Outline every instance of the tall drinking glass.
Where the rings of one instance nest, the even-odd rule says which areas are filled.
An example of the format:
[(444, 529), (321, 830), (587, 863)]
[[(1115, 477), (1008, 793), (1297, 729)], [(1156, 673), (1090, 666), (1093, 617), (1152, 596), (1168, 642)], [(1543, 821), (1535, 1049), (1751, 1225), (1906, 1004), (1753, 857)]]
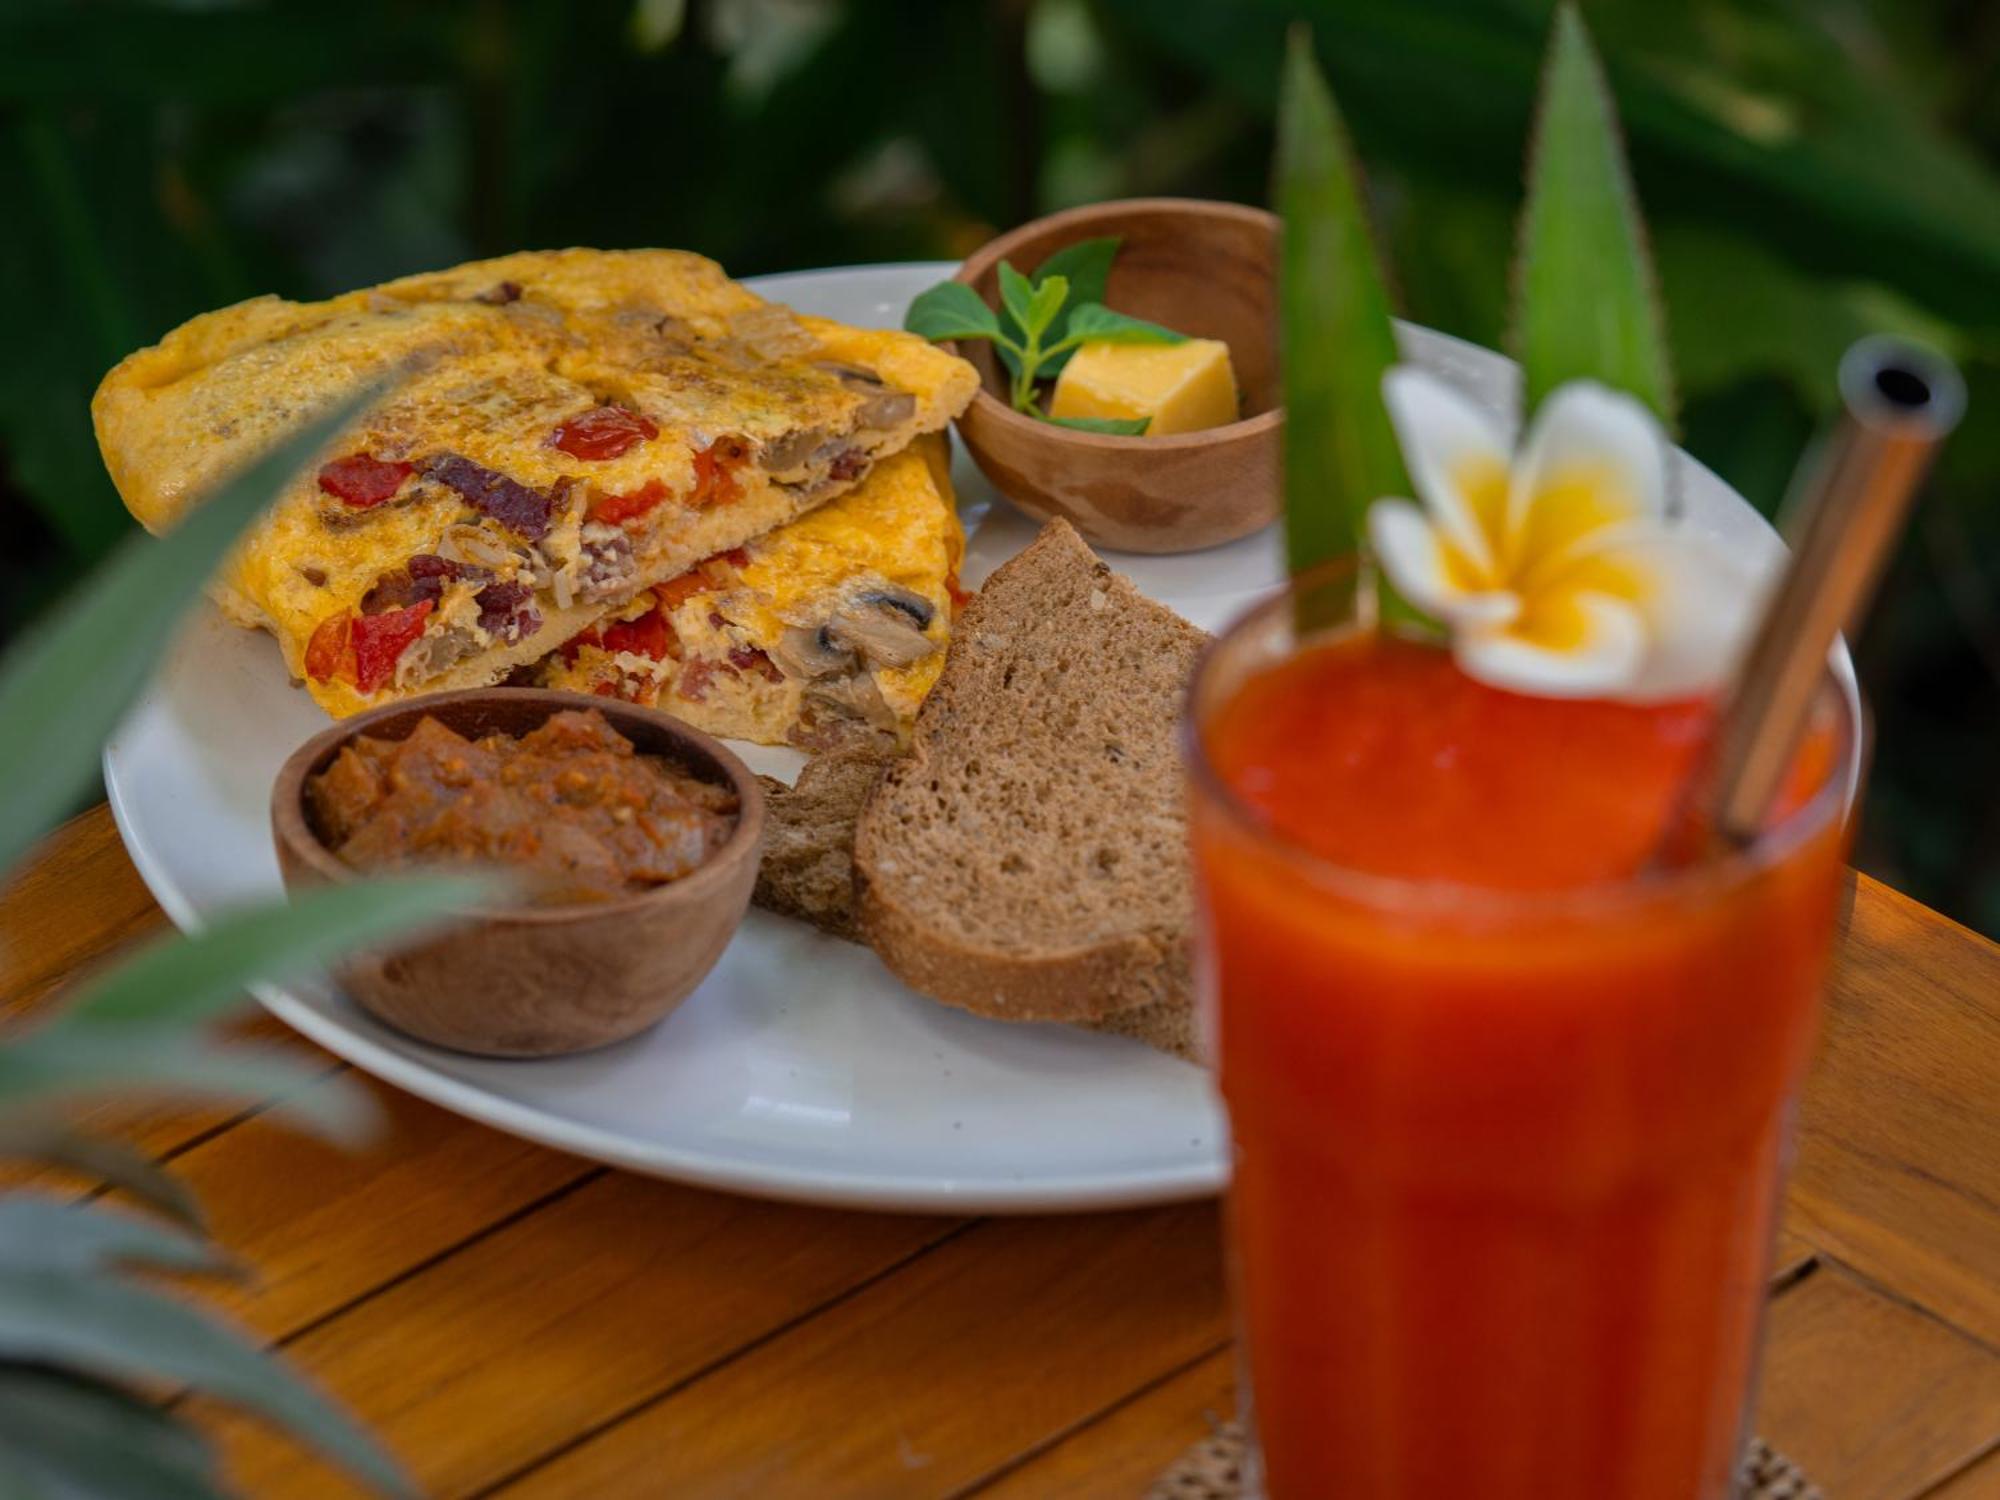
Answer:
[[(1729, 1494), (1741, 1447), (1779, 1192), (1841, 891), (1856, 716), (1831, 679), (1790, 799), (1755, 845), (1688, 868), (1661, 869), (1631, 857), (1621, 874), (1571, 875), (1663, 825), (1707, 709), (1643, 710), (1497, 695), (1459, 676), (1442, 649), (1384, 643), (1357, 624), (1353, 572), (1334, 568), (1255, 611), (1218, 641), (1195, 676), (1186, 729), (1204, 997), (1234, 1142), (1229, 1241), (1256, 1483), (1274, 1500), (1598, 1500), (1709, 1500)], [(1339, 837), (1321, 828), (1317, 809), (1341, 809)]]

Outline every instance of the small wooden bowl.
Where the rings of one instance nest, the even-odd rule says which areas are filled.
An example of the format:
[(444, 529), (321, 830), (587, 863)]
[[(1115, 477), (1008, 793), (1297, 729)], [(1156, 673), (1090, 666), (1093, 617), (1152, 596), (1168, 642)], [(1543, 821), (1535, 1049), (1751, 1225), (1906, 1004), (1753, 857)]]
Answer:
[(968, 340), (953, 347), (980, 370), (983, 386), (958, 422), (958, 430), (979, 468), (1008, 499), (1038, 520), (1064, 515), (1091, 541), (1106, 548), (1145, 553), (1187, 552), (1234, 540), (1269, 524), (1279, 513), (1280, 384), (1277, 343), (1277, 218), (1262, 210), (1229, 203), (1161, 198), (1117, 201), (1076, 208), (1031, 222), (986, 244), (955, 276), (997, 309), (1000, 260), (1031, 276), (1048, 254), (1076, 241), (1106, 235), (1123, 237), (1107, 286), (1106, 305), (1193, 336), (1219, 339), (1228, 344), (1242, 399), (1242, 419), (1217, 428), (1160, 437), (1108, 436), (1059, 427), (1015, 412), (1009, 404), (1005, 371), (988, 342)]
[(305, 783), (358, 734), (400, 740), (428, 714), (464, 736), (524, 735), (561, 709), (596, 709), (640, 751), (664, 755), (703, 779), (732, 787), (741, 804), (736, 830), (702, 867), (676, 882), (612, 901), (467, 911), (465, 922), (413, 947), (348, 959), (335, 972), (351, 996), (377, 1019), (428, 1043), (488, 1056), (543, 1057), (595, 1048), (633, 1036), (669, 1015), (713, 967), (746, 911), (757, 871), (765, 813), (762, 789), (744, 764), (712, 738), (660, 712), (587, 695), (525, 689), (475, 689), (433, 695), (378, 708), (337, 724), (302, 745), (283, 765), (272, 790), (271, 821), (281, 870), (288, 888), (361, 879), (320, 840), (304, 798)]

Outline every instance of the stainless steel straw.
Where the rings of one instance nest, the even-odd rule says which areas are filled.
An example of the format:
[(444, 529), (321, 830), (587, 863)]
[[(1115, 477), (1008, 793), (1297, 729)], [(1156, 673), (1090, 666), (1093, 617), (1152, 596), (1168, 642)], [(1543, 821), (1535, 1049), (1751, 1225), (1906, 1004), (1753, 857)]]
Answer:
[(1835, 638), (1861, 621), (1937, 447), (1956, 425), (1964, 408), (1964, 387), (1956, 368), (1937, 354), (1896, 339), (1870, 338), (1851, 346), (1841, 362), (1838, 379), (1846, 415), (1825, 443), (1803, 463), (1785, 521), (1792, 558), (1741, 665), (1722, 719), (1701, 795), (1702, 823), (1723, 841), (1742, 845), (1761, 829), (1801, 740)]

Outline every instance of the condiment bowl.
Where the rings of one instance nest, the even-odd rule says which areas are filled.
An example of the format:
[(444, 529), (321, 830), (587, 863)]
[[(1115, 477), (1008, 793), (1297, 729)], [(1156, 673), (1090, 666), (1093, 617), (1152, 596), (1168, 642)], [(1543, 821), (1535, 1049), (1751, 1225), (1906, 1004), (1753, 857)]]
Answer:
[(736, 829), (721, 848), (690, 875), (639, 894), (606, 901), (469, 910), (461, 923), (407, 948), (352, 957), (335, 971), (349, 994), (375, 1018), (424, 1041), (470, 1053), (508, 1057), (541, 1057), (581, 1051), (625, 1039), (659, 1022), (677, 1007), (713, 967), (745, 913), (756, 876), (765, 815), (762, 789), (746, 766), (717, 741), (664, 713), (592, 696), (541, 690), (486, 688), (431, 695), (378, 708), (341, 722), (306, 742), (285, 762), (272, 789), (271, 820), (281, 870), (288, 888), (363, 879), (322, 841), (305, 796), (306, 783), (358, 735), (404, 739), (427, 714), (470, 739), (498, 732), (518, 738), (563, 709), (595, 709), (641, 752), (662, 755), (702, 779), (731, 787), (741, 804)]
[(1242, 419), (1213, 429), (1156, 437), (1094, 434), (1054, 425), (1012, 410), (1005, 371), (990, 343), (967, 340), (952, 346), (980, 370), (983, 386), (956, 425), (981, 472), (1011, 501), (1036, 519), (1065, 515), (1093, 544), (1147, 554), (1192, 551), (1230, 541), (1265, 526), (1278, 515), (1281, 399), (1277, 343), (1277, 218), (1264, 210), (1228, 203), (1156, 197), (1088, 205), (1038, 219), (988, 243), (965, 262), (955, 277), (998, 308), (998, 266), (1003, 259), (1030, 277), (1048, 254), (1080, 240), (1115, 234), (1123, 240), (1109, 277), (1105, 305), (1197, 337), (1219, 339), (1229, 346), (1242, 400)]

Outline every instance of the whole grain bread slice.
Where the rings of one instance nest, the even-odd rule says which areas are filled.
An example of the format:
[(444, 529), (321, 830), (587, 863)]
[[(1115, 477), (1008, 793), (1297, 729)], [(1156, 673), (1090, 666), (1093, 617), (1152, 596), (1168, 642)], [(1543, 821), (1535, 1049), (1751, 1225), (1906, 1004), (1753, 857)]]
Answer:
[[(766, 845), (753, 900), (763, 908), (806, 922), (836, 937), (864, 944), (854, 910), (852, 871), (853, 839), (861, 807), (894, 756), (876, 744), (827, 751), (808, 763), (792, 786), (763, 777), (767, 796)], [(1129, 1037), (1195, 1063), (1201, 1060), (1191, 996), (1181, 994), (1082, 1024), (1086, 1028)]]
[(1162, 1005), (1174, 1027), (1189, 1014), (1191, 913), (1182, 777), (1175, 740), (1177, 712), (1204, 635), (1103, 565), (1067, 522), (1055, 520), (1029, 547), (995, 572), (961, 618), (941, 678), (916, 718), (910, 755), (888, 768), (862, 806), (854, 841), (854, 885), (859, 929), (892, 970), (923, 994), (999, 1019), (1093, 1022)]

